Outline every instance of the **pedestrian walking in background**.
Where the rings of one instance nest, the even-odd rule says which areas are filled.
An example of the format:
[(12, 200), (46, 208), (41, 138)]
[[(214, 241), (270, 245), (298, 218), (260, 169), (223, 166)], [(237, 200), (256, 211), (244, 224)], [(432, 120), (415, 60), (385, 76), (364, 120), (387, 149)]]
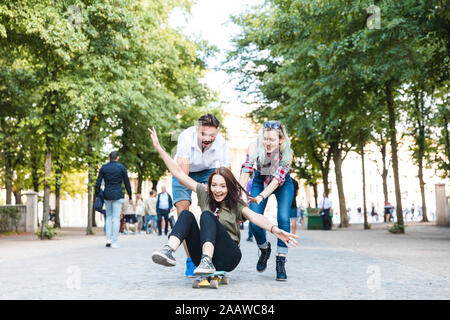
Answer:
[(170, 221), (169, 216), (169, 212), (172, 210), (173, 206), (173, 202), (172, 198), (168, 192), (166, 191), (166, 187), (163, 185), (161, 188), (161, 192), (158, 196), (156, 206), (157, 217), (158, 231), (158, 235), (162, 235), (162, 229), (161, 222), (164, 217), (165, 226), (164, 229), (164, 234), (167, 235), (168, 233), (168, 227), (170, 223), (172, 229), (173, 227)]
[(328, 195), (324, 191), (323, 195), (323, 199), (319, 202), (319, 212), (321, 216), (322, 220), (323, 231), (324, 230), (330, 230), (332, 226), (331, 224), (330, 213), (332, 205), (332, 202), (328, 199)]
[[(132, 234), (137, 233), (139, 232), (138, 219), (136, 213), (136, 205), (131, 201), (129, 202), (124, 200), (122, 208), (122, 213), (124, 216), (124, 220), (126, 231), (124, 231), (124, 234)], [(130, 223), (135, 225), (134, 226), (134, 232), (130, 231)]]
[(121, 212), (120, 214), (120, 226), (119, 231), (120, 233), (124, 233), (124, 227), (125, 225), (124, 220), (124, 216)]
[(396, 214), (395, 210), (395, 206), (392, 205), (390, 211), (390, 222), (394, 222), (395, 220)]
[(378, 221), (378, 213), (377, 213), (375, 208), (374, 203), (371, 203), (371, 213), (372, 219)]
[(410, 214), (409, 208), (406, 207), (403, 212), (405, 219), (406, 222), (409, 212)]
[(298, 220), (300, 225), (304, 224), (303, 223), (304, 208), (305, 207), (301, 204), (298, 209), (297, 211), (299, 216)]
[(386, 201), (384, 205), (384, 222), (390, 222), (391, 216), (392, 205), (387, 201)]
[(136, 197), (136, 214), (138, 221), (138, 230), (139, 232), (143, 229), (145, 221), (144, 222), (145, 217), (144, 208), (144, 202), (141, 194), (137, 194)]
[(145, 200), (144, 204), (145, 220), (145, 224), (144, 229), (146, 233), (152, 233), (152, 228), (156, 234), (157, 228), (157, 222), (156, 201), (157, 203), (156, 194), (157, 194), (155, 190), (151, 190), (149, 194), (150, 197)]
[(101, 167), (96, 183), (95, 190), (95, 195), (98, 196), (99, 194), (102, 181), (104, 181), (105, 188), (103, 192), (106, 211), (106, 247), (110, 247), (114, 248), (118, 247), (118, 237), (120, 226), (120, 215), (123, 201), (122, 182), (124, 185), (129, 197), (129, 202), (132, 203), (132, 194), (131, 187), (126, 168), (124, 165), (118, 162), (119, 156), (118, 151), (112, 151), (109, 156), (109, 162)]

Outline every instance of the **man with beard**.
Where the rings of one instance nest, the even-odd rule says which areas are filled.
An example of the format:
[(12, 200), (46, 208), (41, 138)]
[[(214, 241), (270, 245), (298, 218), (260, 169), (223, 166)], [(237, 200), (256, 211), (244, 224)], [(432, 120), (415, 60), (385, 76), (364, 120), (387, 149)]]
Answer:
[[(220, 121), (212, 114), (207, 113), (199, 118), (196, 126), (193, 126), (183, 131), (178, 138), (177, 151), (175, 157), (177, 162), (184, 172), (197, 182), (206, 184), (210, 175), (216, 167), (231, 167), (231, 156), (229, 148), (226, 141), (219, 133), (219, 129)], [(191, 203), (191, 195), (192, 191), (180, 183), (176, 177), (173, 177), (172, 186), (173, 201), (177, 210), (178, 217), (184, 210), (188, 210)], [(185, 242), (183, 243), (187, 256), (186, 267), (186, 276), (193, 277), (195, 266), (191, 259)]]

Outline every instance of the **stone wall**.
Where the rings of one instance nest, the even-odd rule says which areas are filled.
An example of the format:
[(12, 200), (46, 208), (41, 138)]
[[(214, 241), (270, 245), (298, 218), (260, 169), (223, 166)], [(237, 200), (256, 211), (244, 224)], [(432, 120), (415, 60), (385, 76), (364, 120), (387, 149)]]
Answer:
[[(0, 206), (0, 232), (14, 231), (29, 232), (36, 232), (38, 227), (37, 225), (38, 209), (38, 193), (30, 191), (32, 192), (26, 192), (23, 194), (26, 198), (25, 205), (4, 205)], [(17, 212), (18, 216), (17, 219), (13, 219)]]
[(2, 205), (0, 208), (0, 232), (18, 231), (22, 231), (22, 232), (26, 230), (26, 205)]

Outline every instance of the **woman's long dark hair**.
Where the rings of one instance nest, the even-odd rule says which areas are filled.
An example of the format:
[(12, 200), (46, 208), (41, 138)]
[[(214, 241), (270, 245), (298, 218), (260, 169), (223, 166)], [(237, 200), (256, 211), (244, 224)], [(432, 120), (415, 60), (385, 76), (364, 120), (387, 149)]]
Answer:
[[(215, 169), (210, 175), (208, 181), (208, 201), (210, 209), (214, 212), (218, 209), (220, 210), (223, 207), (221, 203), (225, 201), (225, 206), (231, 209), (235, 209), (238, 203), (247, 206), (245, 202), (242, 198), (242, 191), (248, 196), (248, 192), (244, 189), (236, 179), (233, 174), (228, 168), (224, 167), (220, 167)], [(227, 195), (225, 199), (221, 202), (216, 201), (211, 191), (212, 180), (214, 175), (218, 174), (223, 177), (225, 181), (227, 189)]]

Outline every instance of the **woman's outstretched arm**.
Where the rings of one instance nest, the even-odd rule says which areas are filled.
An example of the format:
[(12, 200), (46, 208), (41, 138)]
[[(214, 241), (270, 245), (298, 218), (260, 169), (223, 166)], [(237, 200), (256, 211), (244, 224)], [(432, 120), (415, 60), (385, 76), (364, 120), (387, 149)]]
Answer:
[(288, 247), (295, 247), (298, 243), (296, 239), (299, 238), (297, 235), (290, 233), (278, 228), (278, 227), (270, 222), (264, 215), (258, 214), (247, 207), (244, 207), (242, 211), (243, 216), (251, 222), (256, 225), (268, 231), (273, 233), (276, 237), (283, 241)]
[(157, 134), (154, 128), (148, 128), (154, 147), (159, 154), (169, 170), (173, 176), (177, 178), (181, 184), (185, 186), (191, 190), (195, 192), (198, 183), (186, 174), (177, 163), (177, 162), (170, 157), (161, 146), (158, 139)]

